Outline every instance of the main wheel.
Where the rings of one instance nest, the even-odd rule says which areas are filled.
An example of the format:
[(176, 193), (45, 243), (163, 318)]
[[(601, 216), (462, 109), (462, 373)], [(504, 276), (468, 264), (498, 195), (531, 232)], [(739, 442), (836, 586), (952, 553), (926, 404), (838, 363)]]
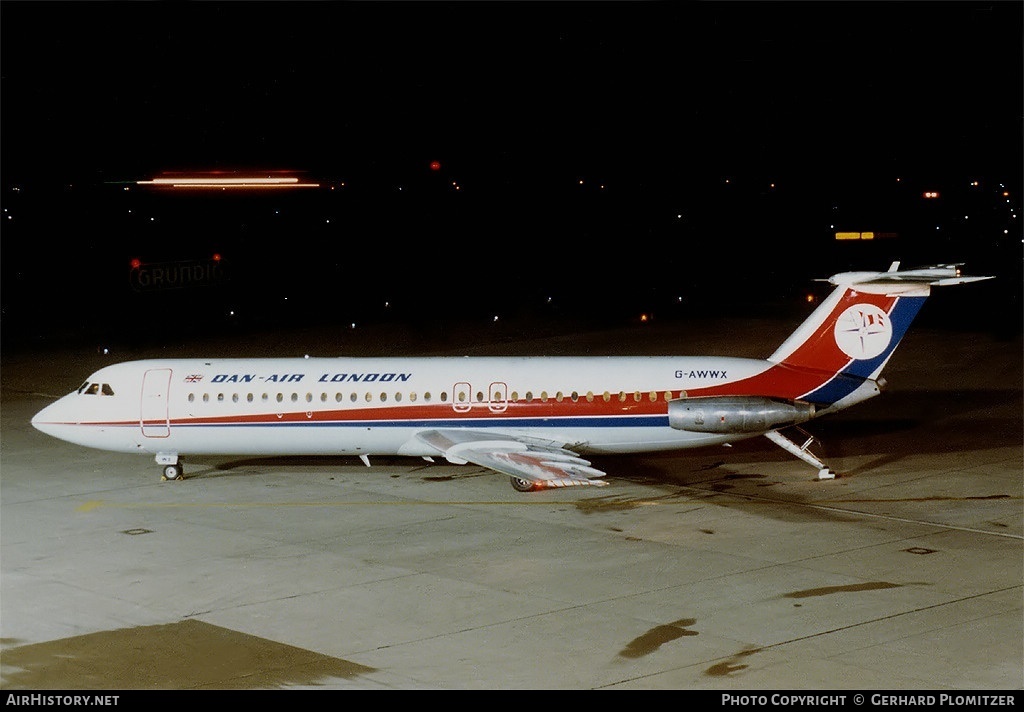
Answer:
[(163, 479), (168, 480), (178, 480), (183, 474), (183, 469), (180, 464), (169, 464), (171, 465), (166, 465), (163, 471)]
[(510, 477), (510, 483), (515, 490), (521, 492), (530, 492), (539, 489), (537, 485), (531, 481), (515, 477)]

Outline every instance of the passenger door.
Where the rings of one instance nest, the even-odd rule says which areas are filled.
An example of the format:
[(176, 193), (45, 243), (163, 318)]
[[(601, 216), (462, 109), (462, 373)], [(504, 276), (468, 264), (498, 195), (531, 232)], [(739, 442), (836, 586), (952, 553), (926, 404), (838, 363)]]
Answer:
[(140, 408), (140, 427), (144, 437), (159, 438), (169, 437), (170, 433), (169, 408), (169, 392), (172, 369), (150, 369), (145, 372), (143, 381)]

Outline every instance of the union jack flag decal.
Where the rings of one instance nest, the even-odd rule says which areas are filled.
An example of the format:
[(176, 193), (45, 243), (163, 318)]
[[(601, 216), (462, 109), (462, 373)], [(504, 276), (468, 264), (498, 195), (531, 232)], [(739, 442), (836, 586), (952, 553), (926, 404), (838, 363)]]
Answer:
[(192, 374), (185, 377), (184, 381), (187, 383), (196, 383), (202, 380), (204, 376), (197, 374)]

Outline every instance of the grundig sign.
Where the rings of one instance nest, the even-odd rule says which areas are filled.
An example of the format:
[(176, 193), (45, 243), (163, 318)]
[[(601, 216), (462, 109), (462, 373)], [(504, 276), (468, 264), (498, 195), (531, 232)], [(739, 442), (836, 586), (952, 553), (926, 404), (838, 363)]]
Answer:
[(225, 277), (220, 261), (211, 259), (175, 262), (145, 263), (131, 268), (130, 281), (133, 291), (147, 291), (168, 290), (211, 285), (223, 281)]

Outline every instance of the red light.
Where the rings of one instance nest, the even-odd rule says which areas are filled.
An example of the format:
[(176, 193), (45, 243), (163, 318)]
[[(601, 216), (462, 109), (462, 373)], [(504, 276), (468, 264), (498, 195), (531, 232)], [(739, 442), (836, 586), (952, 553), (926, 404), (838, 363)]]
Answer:
[(142, 265), (141, 260), (137, 258), (133, 258), (130, 262), (131, 268), (133, 269), (137, 269)]
[(220, 253), (214, 253), (212, 257), (213, 262), (218, 262), (222, 260)]
[(430, 164), (430, 168), (432, 171), (436, 171), (440, 170), (441, 165), (439, 161), (434, 160)]

